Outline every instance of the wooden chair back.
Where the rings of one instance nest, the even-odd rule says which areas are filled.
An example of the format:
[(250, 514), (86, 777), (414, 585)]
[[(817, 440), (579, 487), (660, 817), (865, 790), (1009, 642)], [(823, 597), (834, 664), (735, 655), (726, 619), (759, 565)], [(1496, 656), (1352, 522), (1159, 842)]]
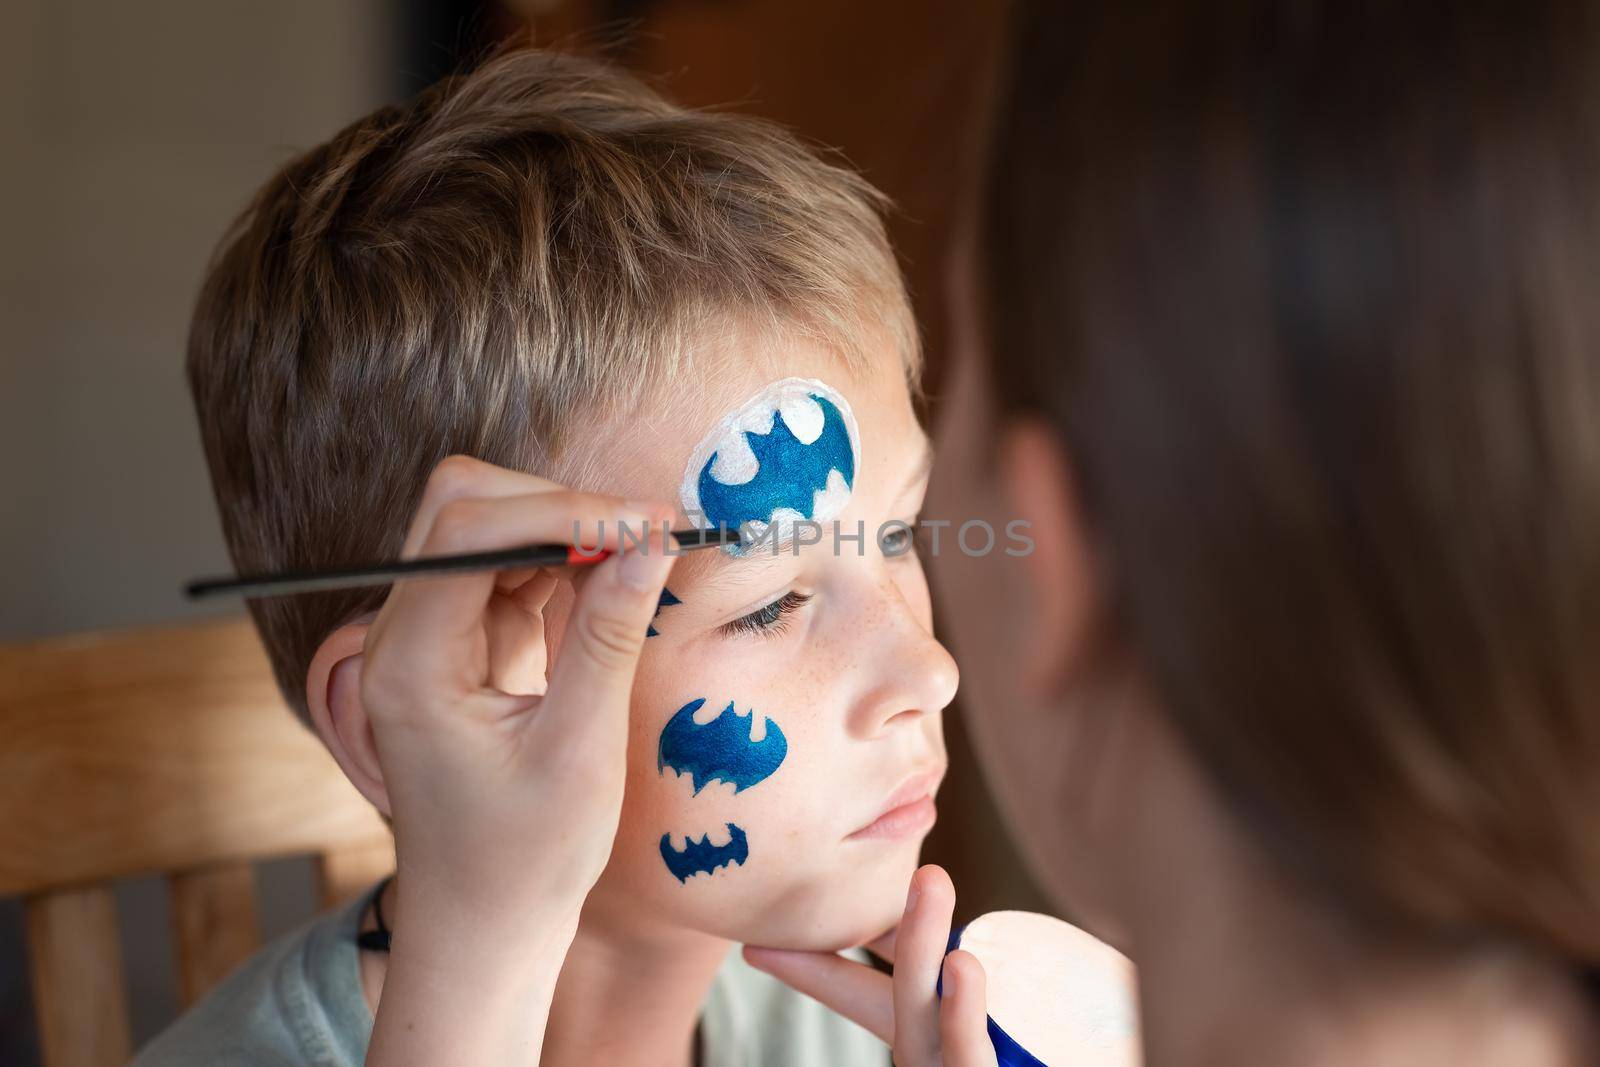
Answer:
[(105, 1067), (126, 1062), (132, 1052), (112, 879), (159, 872), (169, 881), (181, 1003), (189, 1005), (258, 946), (252, 862), (297, 854), (315, 855), (323, 906), (339, 903), (394, 868), (392, 839), (382, 820), (346, 779), (318, 740), (285, 707), (249, 620), (234, 619), (185, 626), (98, 633), (0, 646), (0, 895), (24, 898), (33, 991), (45, 1067)]

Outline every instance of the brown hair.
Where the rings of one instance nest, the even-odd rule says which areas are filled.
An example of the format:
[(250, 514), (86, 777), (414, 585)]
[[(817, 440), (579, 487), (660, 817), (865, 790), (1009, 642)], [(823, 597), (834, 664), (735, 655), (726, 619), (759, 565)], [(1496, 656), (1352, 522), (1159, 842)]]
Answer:
[[(882, 225), (880, 196), (856, 174), (824, 161), (779, 127), (757, 119), (681, 109), (617, 70), (576, 58), (514, 48), (402, 105), (363, 118), (274, 174), (226, 236), (200, 293), (188, 343), (188, 373), (228, 546), (241, 571), (327, 566), (396, 554), (428, 473), (446, 455), (463, 452), (506, 467), (553, 475), (576, 428), (599, 415), (624, 411), (682, 370), (716, 372), (686, 350), (696, 339), (735, 320), (759, 337), (808, 336), (855, 366), (887, 340), (915, 375), (919, 351), (903, 285)], [(382, 603), (384, 589), (253, 600), (251, 608), (285, 697), (304, 716), (306, 671), (317, 646), (334, 628)]]
[(1280, 860), (1368, 916), (1434, 936), (1512, 935), (1577, 960), (1600, 961), (1600, 307), (1600, 84), (1591, 5), (1554, 2), (1427, 4), (1111, 1), (1024, 4), (1009, 100), (999, 113), (986, 196), (987, 321), (1005, 406), (1045, 417), (1060, 430), (1108, 568), (1116, 628), (1154, 680), (1166, 710), (1234, 807)]

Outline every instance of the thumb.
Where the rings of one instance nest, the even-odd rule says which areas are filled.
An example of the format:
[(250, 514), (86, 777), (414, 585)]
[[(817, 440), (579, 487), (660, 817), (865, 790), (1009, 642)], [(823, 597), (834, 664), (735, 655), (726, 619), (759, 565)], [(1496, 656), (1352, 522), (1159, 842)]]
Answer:
[[(619, 553), (598, 565), (580, 590), (560, 650), (553, 665), (541, 719), (554, 710), (570, 727), (615, 713), (624, 727), (634, 675), (650, 621), (656, 611), (665, 580), (676, 558), (659, 532), (654, 532), (644, 546)], [(578, 707), (587, 709), (569, 720), (567, 711)]]

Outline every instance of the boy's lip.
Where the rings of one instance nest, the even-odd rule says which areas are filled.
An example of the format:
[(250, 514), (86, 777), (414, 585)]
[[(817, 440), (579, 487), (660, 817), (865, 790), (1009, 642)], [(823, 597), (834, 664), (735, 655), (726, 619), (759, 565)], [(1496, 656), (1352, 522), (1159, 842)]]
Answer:
[(898, 838), (925, 831), (932, 826), (936, 813), (933, 797), (942, 781), (947, 766), (942, 764), (930, 769), (925, 769), (914, 773), (893, 790), (873, 818), (846, 836), (846, 840), (857, 840), (870, 838)]

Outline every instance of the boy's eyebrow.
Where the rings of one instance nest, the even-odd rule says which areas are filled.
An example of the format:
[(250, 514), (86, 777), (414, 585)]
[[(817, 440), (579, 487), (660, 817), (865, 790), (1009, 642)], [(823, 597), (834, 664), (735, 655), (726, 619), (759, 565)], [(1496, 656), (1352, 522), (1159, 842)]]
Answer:
[[(717, 550), (691, 554), (686, 561), (678, 566), (689, 571), (682, 579), (697, 585), (696, 592), (723, 590), (758, 583), (776, 565), (793, 559), (792, 550), (781, 547), (775, 555), (769, 547), (756, 549), (748, 555), (732, 558), (725, 557)], [(736, 562), (738, 566), (728, 565)]]

